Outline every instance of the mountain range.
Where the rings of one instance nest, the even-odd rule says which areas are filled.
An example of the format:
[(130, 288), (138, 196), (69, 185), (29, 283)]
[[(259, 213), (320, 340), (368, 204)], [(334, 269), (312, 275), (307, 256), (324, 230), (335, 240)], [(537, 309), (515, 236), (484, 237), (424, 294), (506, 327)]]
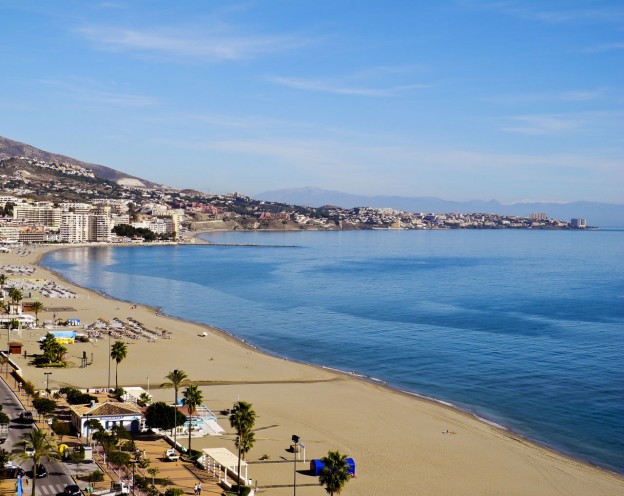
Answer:
[(431, 197), (375, 196), (358, 195), (312, 187), (301, 187), (303, 188), (284, 189), (254, 194), (255, 199), (298, 205), (314, 207), (332, 205), (344, 208), (362, 207), (387, 208), (411, 212), (442, 213), (448, 212), (465, 213), (492, 213), (528, 217), (532, 213), (546, 213), (548, 217), (568, 221), (572, 218), (585, 218), (590, 226), (624, 226), (624, 204), (578, 201), (565, 203), (551, 202), (525, 202), (504, 204), (495, 200), (485, 201), (476, 200), (470, 201), (452, 201)]

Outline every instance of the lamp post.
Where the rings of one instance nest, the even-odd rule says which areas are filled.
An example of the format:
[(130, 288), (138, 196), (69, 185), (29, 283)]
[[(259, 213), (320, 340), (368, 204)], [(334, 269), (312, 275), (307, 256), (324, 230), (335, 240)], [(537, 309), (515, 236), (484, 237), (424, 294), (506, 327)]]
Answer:
[(44, 374), (46, 377), (46, 392), (50, 391), (49, 390), (49, 376), (53, 373), (51, 372), (44, 372)]
[[(176, 395), (174, 407), (174, 450), (178, 451), (177, 450), (177, 413), (178, 411), (177, 406), (178, 408), (177, 401), (177, 388), (176, 390)], [(172, 377), (177, 377), (178, 371), (177, 369), (173, 371), (174, 376)], [(189, 430), (191, 426), (189, 424)]]
[(296, 496), (296, 477), (297, 469), (296, 471), (297, 465), (298, 449), (300, 437), (297, 435), (292, 435), (292, 438), (291, 438), (294, 443), (293, 447), (294, 455), (294, 469), (293, 490), (293, 496)]
[(111, 332), (109, 329), (108, 334), (108, 347), (109, 345), (108, 354), (108, 376), (107, 391), (107, 395), (110, 391), (110, 381), (111, 361), (111, 355), (110, 357), (111, 351)]

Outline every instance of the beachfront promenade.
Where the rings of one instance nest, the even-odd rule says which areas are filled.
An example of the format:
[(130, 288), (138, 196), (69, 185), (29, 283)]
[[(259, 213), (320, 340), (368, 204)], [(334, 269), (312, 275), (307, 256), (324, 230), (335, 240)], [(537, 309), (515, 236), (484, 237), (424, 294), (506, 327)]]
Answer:
[[(145, 435), (134, 440), (137, 450), (142, 453), (143, 458), (150, 460), (149, 468), (157, 468), (157, 479), (166, 478), (171, 481), (171, 487), (176, 487), (183, 490), (184, 494), (193, 495), (195, 485), (200, 482), (202, 486), (202, 494), (213, 495), (220, 495), (223, 489), (217, 485), (218, 480), (206, 471), (197, 469), (190, 463), (180, 461), (174, 462), (169, 462), (164, 459), (163, 454), (170, 446), (161, 436), (149, 436)], [(138, 465), (134, 466), (134, 475), (131, 470), (113, 466), (105, 461), (105, 457), (102, 447), (91, 441), (90, 445), (94, 448), (94, 463), (85, 463), (77, 464), (68, 462), (64, 463), (66, 471), (73, 476), (76, 482), (83, 490), (89, 485), (96, 491), (110, 487), (111, 481), (122, 481), (132, 488), (132, 476), (151, 477), (146, 470)], [(7, 370), (8, 365), (4, 364), (1, 370), (1, 379), (13, 392), (24, 410), (35, 411), (30, 397), (26, 395), (22, 389), (17, 386), (21, 378), (15, 374), (11, 367)], [(55, 437), (57, 444), (65, 444), (71, 450), (85, 441), (74, 434), (64, 436), (61, 443), (58, 437), (54, 435), (47, 422), (43, 421), (35, 413), (35, 422), (36, 428), (41, 429)], [(69, 416), (69, 406), (61, 397), (57, 402), (57, 409), (55, 415), (60, 419), (67, 421)], [(0, 481), (0, 494), (15, 494), (15, 479), (5, 479)], [(88, 483), (82, 478), (97, 469), (101, 470), (104, 474), (104, 480), (96, 483)], [(135, 487), (133, 493), (137, 496), (148, 496)], [(40, 495), (49, 496), (48, 491), (42, 487), (39, 491)], [(31, 486), (25, 486), (27, 495)]]

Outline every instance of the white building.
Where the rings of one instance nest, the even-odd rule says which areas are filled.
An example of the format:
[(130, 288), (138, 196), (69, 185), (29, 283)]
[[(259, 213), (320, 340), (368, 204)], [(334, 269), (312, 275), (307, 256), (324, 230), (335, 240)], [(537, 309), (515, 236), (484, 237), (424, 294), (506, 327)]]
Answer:
[(114, 426), (119, 425), (123, 426), (127, 430), (132, 433), (138, 433), (145, 428), (144, 423), (144, 417), (140, 408), (135, 405), (128, 403), (107, 402), (99, 404), (97, 403), (90, 405), (71, 405), (71, 422), (80, 434), (82, 436), (86, 437), (87, 433), (87, 428), (84, 424), (90, 419), (94, 419), (98, 420), (106, 431), (110, 432)]
[(57, 229), (61, 226), (62, 213), (61, 209), (55, 207), (24, 204), (18, 204), (13, 207), (13, 218), (33, 224), (38, 224), (43, 225), (47, 228)]

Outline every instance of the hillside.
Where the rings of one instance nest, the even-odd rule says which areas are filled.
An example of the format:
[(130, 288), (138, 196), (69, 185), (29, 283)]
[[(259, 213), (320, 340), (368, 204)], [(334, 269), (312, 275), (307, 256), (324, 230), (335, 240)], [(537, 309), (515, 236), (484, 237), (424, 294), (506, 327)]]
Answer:
[(51, 163), (65, 163), (75, 165), (87, 169), (92, 170), (98, 178), (129, 186), (144, 187), (154, 187), (161, 186), (156, 183), (129, 175), (109, 167), (101, 165), (84, 162), (64, 155), (48, 152), (24, 143), (19, 142), (0, 136), (0, 160), (8, 159), (14, 157), (23, 157)]

